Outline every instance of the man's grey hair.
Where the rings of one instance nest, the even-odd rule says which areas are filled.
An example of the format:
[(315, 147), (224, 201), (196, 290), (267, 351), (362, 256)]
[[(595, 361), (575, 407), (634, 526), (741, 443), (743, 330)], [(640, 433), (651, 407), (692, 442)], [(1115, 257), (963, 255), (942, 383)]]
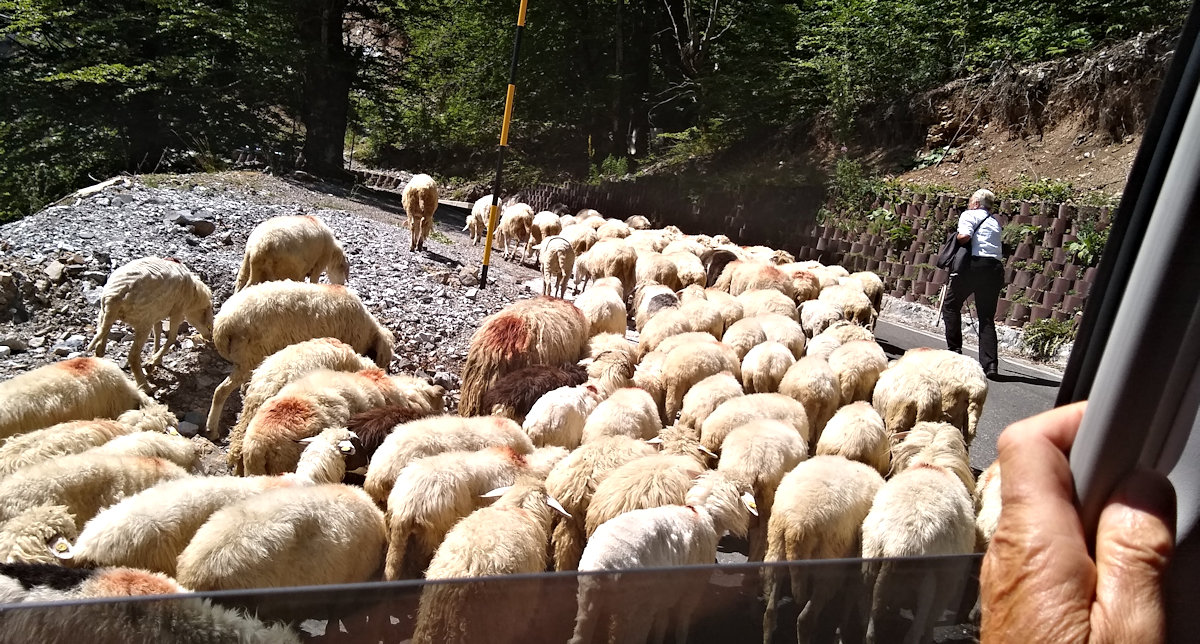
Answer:
[(990, 211), (995, 201), (995, 195), (990, 191), (986, 189), (980, 189), (973, 193), (971, 197), (968, 206), (982, 209)]

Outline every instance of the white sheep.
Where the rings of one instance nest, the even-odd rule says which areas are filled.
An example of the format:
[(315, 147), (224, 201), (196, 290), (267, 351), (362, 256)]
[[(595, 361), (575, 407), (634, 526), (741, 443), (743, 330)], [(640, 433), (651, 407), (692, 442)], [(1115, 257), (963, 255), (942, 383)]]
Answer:
[(386, 545), (386, 534), (383, 514), (361, 489), (341, 484), (288, 487), (268, 491), (218, 510), (198, 530), (178, 558), (177, 579), (187, 587), (196, 590), (216, 590), (354, 583), (371, 580), (379, 569)]
[[(755, 509), (747, 483), (730, 479), (720, 472), (709, 472), (699, 478), (685, 496), (685, 505), (672, 505), (637, 510), (623, 514), (600, 526), (589, 541), (579, 564), (580, 571), (598, 572), (669, 566), (711, 564), (715, 559), (718, 540), (727, 531), (737, 536), (745, 536), (749, 513)], [(676, 625), (675, 641), (686, 643), (692, 615), (706, 587), (687, 576), (667, 588), (651, 594), (614, 592), (621, 575), (587, 575), (579, 577), (578, 610), (572, 644), (592, 641), (597, 625), (609, 632), (601, 641), (636, 642), (648, 641), (654, 627), (673, 618)]]
[(625, 435), (635, 438), (649, 439), (658, 435), (662, 427), (658, 407), (651, 394), (637, 387), (620, 388), (597, 405), (587, 418), (583, 426), (582, 443), (592, 442), (604, 436)]
[(773, 289), (759, 289), (744, 292), (736, 296), (738, 301), (742, 305), (744, 317), (751, 317), (759, 315), (772, 314), (782, 315), (798, 321), (798, 312), (795, 302), (785, 294)]
[(872, 405), (882, 418), (890, 435), (895, 435), (910, 430), (918, 421), (934, 421), (942, 419), (942, 404), (940, 384), (937, 378), (921, 369), (898, 366), (898, 360), (880, 374), (872, 394)]
[(789, 263), (778, 266), (778, 269), (790, 278), (793, 286), (795, 303), (802, 304), (817, 298), (821, 289), (820, 279), (808, 269), (804, 263)]
[[(872, 592), (871, 619), (867, 635), (869, 641), (923, 642), (931, 640), (933, 627), (951, 601), (959, 599), (970, 565), (968, 561), (907, 561), (902, 558), (968, 554), (974, 551), (976, 540), (975, 513), (971, 490), (973, 483), (960, 431), (952, 426), (939, 423), (921, 423), (911, 431), (905, 443), (923, 433), (930, 437), (911, 458), (894, 455), (896, 474), (880, 489), (862, 526), (862, 557), (872, 560), (864, 565), (865, 584)], [(901, 611), (911, 611), (911, 621), (901, 615)], [(925, 432), (926, 426), (942, 425)]]
[[(777, 488), (768, 529), (768, 544), (765, 562), (856, 558), (860, 556), (860, 544), (863, 520), (868, 515), (877, 492), (885, 484), (882, 476), (869, 466), (837, 456), (816, 456), (802, 463), (785, 475)], [(764, 569), (764, 594), (766, 605), (763, 621), (764, 643), (773, 640), (780, 589), (780, 575), (789, 574), (793, 599), (800, 610), (796, 627), (796, 641), (800, 642), (834, 638), (832, 633), (815, 633), (820, 620), (824, 608), (837, 599), (856, 605), (860, 589), (856, 566), (852, 574), (824, 576), (814, 565), (800, 565), (787, 568), (769, 566)], [(841, 626), (843, 639), (853, 641), (855, 633), (861, 635), (861, 627), (855, 629), (848, 616), (836, 621)]]
[(536, 401), (525, 418), (522, 428), (535, 447), (557, 445), (574, 450), (582, 442), (585, 424), (589, 416), (601, 401), (600, 392), (595, 385), (586, 383), (575, 387), (561, 387), (546, 393)]
[(563, 224), (563, 227), (559, 235), (567, 239), (571, 242), (572, 246), (575, 251), (577, 259), (595, 245), (598, 240), (595, 230), (588, 226), (581, 224)]
[[(490, 491), (483, 496), (499, 496), (494, 505), (474, 511), (450, 530), (434, 555), (426, 573), (426, 580), (490, 577), (498, 575), (542, 573), (547, 567), (547, 546), (554, 509), (564, 513), (558, 502), (546, 493), (544, 483), (535, 479), (522, 479), (511, 486)], [(435, 643), (516, 642), (532, 626), (526, 612), (537, 601), (540, 583), (527, 582), (498, 596), (482, 583), (457, 582), (450, 584), (427, 584), (422, 591), (413, 639), (414, 643)]]
[[(386, 517), (388, 536), (385, 578), (389, 580), (418, 577), (427, 567), (433, 555), (453, 525), (482, 505), (480, 495), (495, 488), (513, 484), (521, 476), (538, 476), (524, 456), (506, 447), (496, 447), (473, 452), (450, 452), (422, 458), (412, 462), (399, 473), (388, 496)], [(544, 478), (545, 471), (537, 478)]]
[[(194, 274), (176, 260), (146, 257), (128, 263), (118, 268), (109, 276), (102, 293), (96, 334), (88, 347), (98, 357), (103, 357), (111, 327), (118, 320), (125, 322), (133, 329), (133, 341), (127, 360), (132, 376), (143, 391), (150, 389), (142, 363), (141, 352), (152, 330), (154, 334), (154, 352), (151, 357), (151, 365), (158, 365), (166, 353), (174, 346), (179, 326), (185, 319), (207, 340), (212, 338), (213, 310), (211, 290)], [(168, 333), (165, 343), (159, 348), (161, 332), (160, 320), (168, 319)]]
[(942, 408), (945, 419), (963, 432), (968, 447), (973, 440), (987, 396), (989, 384), (981, 365), (974, 359), (951, 351), (926, 348), (908, 350), (896, 363), (896, 367), (904, 369), (916, 369), (935, 379), (939, 384)]
[(722, 272), (713, 287), (736, 296), (748, 291), (764, 289), (773, 289), (779, 291), (794, 301), (795, 291), (791, 277), (783, 272), (773, 265), (754, 262), (740, 261), (733, 261), (728, 264)]
[[(521, 249), (520, 263), (524, 263), (532, 244), (532, 229), (534, 213), (532, 208), (527, 204), (519, 203), (504, 208), (497, 228), (496, 239), (501, 245), (504, 259), (510, 259), (515, 258), (517, 249)], [(522, 249), (522, 243), (526, 244)]]
[(234, 365), (233, 372), (216, 387), (206, 423), (206, 430), (210, 439), (217, 438), (221, 412), (230, 394), (250, 377), (252, 371), (268, 356), (292, 344), (313, 338), (328, 337), (338, 338), (372, 360), (382, 368), (387, 368), (393, 356), (394, 335), (371, 315), (356, 294), (342, 286), (283, 281), (258, 284), (239, 290), (223, 304), (214, 324), (214, 345), (220, 355)]
[(243, 438), (247, 427), (261, 405), (276, 394), (285, 386), (316, 370), (326, 370), (355, 372), (372, 367), (375, 363), (355, 352), (351, 346), (335, 338), (316, 338), (287, 346), (265, 358), (252, 372), (242, 398), (242, 410), (228, 438), (229, 451), (227, 459), (235, 474), (243, 474), (243, 464), (241, 455)]
[(404, 187), (402, 193), (402, 200), (404, 209), (407, 216), (407, 224), (410, 231), (410, 252), (425, 249), (425, 241), (433, 230), (434, 214), (438, 206), (438, 187), (436, 181), (430, 176), (426, 174), (415, 174)]
[(597, 228), (597, 234), (600, 239), (615, 238), (627, 238), (632, 232), (632, 228), (622, 221), (614, 219), (608, 219)]
[(114, 362), (105, 359), (81, 357), (48, 364), (0, 383), (0, 439), (68, 421), (121, 417), (122, 422), (141, 428), (143, 424), (154, 426), (160, 424), (162, 407), (138, 388)]
[(675, 308), (667, 309), (650, 318), (639, 337), (639, 352), (643, 356), (657, 348), (663, 342), (672, 336), (693, 332), (705, 332), (719, 340), (724, 326), (724, 321), (717, 307), (711, 305), (705, 300), (694, 300)]
[(840, 401), (842, 405), (857, 401), (869, 400), (880, 374), (887, 366), (887, 358), (882, 348), (874, 340), (855, 340), (843, 344), (833, 351), (828, 358), (828, 364), (838, 377), (840, 392)]
[(676, 252), (669, 254), (662, 254), (665, 258), (674, 263), (676, 267), (676, 275), (682, 289), (692, 285), (697, 285), (703, 288), (706, 284), (706, 274), (703, 263), (696, 255), (686, 252)]
[(586, 533), (590, 539), (599, 526), (619, 515), (634, 510), (667, 505), (681, 505), (694, 480), (707, 469), (695, 456), (662, 453), (633, 460), (609, 472), (598, 484), (589, 502), (585, 519)]
[(829, 420), (839, 408), (841, 396), (840, 385), (836, 374), (825, 359), (806, 355), (791, 366), (780, 382), (778, 392), (799, 401), (804, 407), (809, 421), (810, 444), (815, 445)]
[(692, 386), (684, 396), (680, 416), (676, 425), (681, 428), (699, 430), (706, 418), (722, 403), (732, 398), (744, 395), (743, 386), (731, 372), (723, 372), (703, 379)]
[(520, 454), (531, 454), (534, 448), (529, 438), (513, 420), (496, 416), (462, 417), (447, 415), (420, 419), (400, 425), (389, 434), (372, 457), (363, 487), (378, 504), (385, 505), (397, 477), (406, 466), (418, 459), (448, 452), (474, 451), (492, 447), (506, 447)]
[(890, 436), (880, 415), (866, 401), (857, 401), (841, 407), (827, 423), (816, 445), (816, 455), (838, 455), (854, 461), (861, 462), (874, 468), (882, 475), (887, 475), (891, 467), (890, 452)]
[[(558, 215), (551, 211), (541, 211), (534, 215), (531, 225), (531, 240), (534, 245), (535, 252), (540, 252), (536, 249), (546, 240), (560, 234), (563, 226)], [(569, 246), (570, 241), (566, 240)], [(537, 258), (540, 260), (540, 253)]]
[(307, 441), (295, 474), (280, 477), (270, 476), (241, 477), (223, 476), (182, 479), (157, 485), (132, 496), (102, 511), (85, 525), (75, 544), (72, 561), (92, 565), (121, 565), (141, 568), (174, 575), (178, 558), (201, 526), (218, 510), (269, 490), (303, 484), (339, 484), (346, 472), (363, 466), (368, 461), (356, 437), (344, 428), (330, 428)]
[(33, 508), (58, 505), (63, 506), (72, 516), (78, 529), (103, 508), (113, 504), (128, 496), (159, 483), (186, 477), (187, 471), (166, 459), (85, 453), (65, 456), (19, 470), (0, 482), (0, 521), (7, 521)]
[(744, 357), (741, 367), (741, 378), (746, 393), (770, 393), (777, 392), (781, 381), (796, 360), (791, 350), (783, 344), (772, 341), (767, 341), (753, 347)]
[(842, 311), (844, 319), (869, 329), (874, 328), (877, 312), (872, 305), (871, 301), (862, 290), (860, 283), (855, 280), (855, 285), (837, 285), (823, 288), (818, 299), (825, 302)]
[[(543, 295), (564, 298), (567, 286), (572, 276), (575, 259), (575, 252), (568, 239), (560, 236), (555, 235), (544, 238), (534, 249), (538, 252), (538, 260), (541, 266), (543, 282)], [(576, 299), (576, 306), (580, 305)]]
[(651, 228), (651, 222), (645, 215), (632, 215), (625, 220), (625, 222), (631, 229), (638, 230), (643, 230)]
[(317, 282), (322, 272), (327, 272), (330, 283), (344, 285), (348, 281), (349, 263), (341, 246), (330, 229), (316, 217), (308, 215), (272, 217), (257, 225), (247, 239), (246, 248), (235, 286), (235, 293), (251, 285), (269, 281), (285, 280)]
[(786, 395), (775, 393), (757, 393), (731, 399), (721, 404), (706, 418), (701, 427), (700, 438), (705, 448), (715, 452), (720, 452), (722, 443), (731, 431), (753, 420), (765, 418), (779, 420), (792, 426), (808, 444), (810, 434), (806, 411), (802, 404)]
[(633, 247), (621, 239), (604, 239), (597, 242), (586, 252), (577, 256), (575, 292), (579, 292), (581, 288), (586, 288), (588, 281), (605, 277), (617, 277), (624, 287), (623, 299), (628, 298), (636, 281), (636, 270), (637, 254)]
[(88, 450), (82, 454), (133, 456), (147, 458), (159, 458), (175, 464), (189, 471), (194, 471), (199, 463), (199, 455), (193, 442), (177, 434), (167, 434), (159, 432), (135, 432), (120, 436)]
[(863, 271), (850, 274), (849, 277), (857, 280), (870, 301), (873, 308), (877, 311), (881, 310), (884, 291), (884, 284), (882, 279), (877, 273), (870, 271)]
[[(115, 420), (96, 419), (88, 421), (70, 421), (8, 438), (0, 446), (0, 478), (24, 467), (51, 460), (56, 457), (80, 453), (107, 442), (117, 437), (138, 431), (137, 427)], [(177, 421), (165, 406), (161, 406), (163, 419), (160, 426), (154, 427), (150, 431), (175, 431), (168, 428), (168, 420), (172, 426)]]
[(976, 552), (985, 552), (996, 530), (1002, 508), (1001, 487), (1001, 473), (998, 459), (992, 463), (980, 476), (977, 483), (975, 502), (976, 508)]
[(48, 564), (60, 565), (72, 556), (72, 543), (76, 541), (78, 533), (74, 518), (66, 506), (59, 505), (37, 506), (25, 511), (0, 525), (0, 561), (7, 563)]
[(845, 320), (841, 320), (832, 323), (823, 331), (812, 338), (807, 344), (804, 355), (817, 357), (827, 360), (836, 349), (847, 342), (858, 340), (872, 341), (875, 339), (871, 331), (861, 326)]
[(727, 328), (721, 338), (722, 342), (733, 348), (741, 361), (754, 346), (767, 341), (774, 341), (785, 345), (790, 349), (794, 357), (798, 359), (805, 353), (806, 339), (803, 330), (795, 320), (787, 316), (776, 314), (764, 314), (755, 316), (741, 318)]
[(654, 282), (668, 287), (673, 291), (678, 291), (682, 286), (679, 277), (676, 263), (659, 253), (651, 252), (638, 253), (635, 265), (635, 283)]
[(563, 571), (576, 570), (586, 539), (585, 517), (592, 498), (598, 485), (608, 473), (633, 460), (656, 454), (656, 449), (644, 441), (626, 436), (609, 436), (581, 446), (573, 451), (552, 469), (546, 479), (547, 491), (561, 503), (570, 516), (557, 519), (551, 536), (555, 570)]
[(763, 561), (767, 547), (767, 528), (774, 502), (777, 487), (784, 476), (808, 457), (808, 445), (791, 426), (772, 419), (759, 419), (738, 427), (729, 433), (722, 445), (722, 450), (717, 469), (732, 477), (749, 482), (759, 511), (758, 516), (751, 519), (748, 534), (748, 562)]
[(843, 312), (828, 302), (814, 299), (800, 303), (798, 308), (801, 326), (809, 340), (819, 334), (835, 322), (843, 319)]
[(635, 286), (633, 298), (633, 307), (636, 330), (641, 333), (649, 320), (661, 311), (672, 308), (677, 308), (680, 304), (680, 299), (673, 290), (664, 285), (653, 282), (640, 282)]
[(444, 411), (444, 389), (407, 375), (387, 376), (381, 369), (371, 368), (359, 372), (315, 371), (289, 384), (262, 405), (247, 426), (242, 447), (243, 468), (246, 474), (277, 474), (292, 471), (299, 459), (301, 447), (296, 441), (316, 435), (325, 428), (345, 426), (352, 415), (383, 406), (407, 405), (415, 416), (427, 416)]
[(574, 303), (583, 313), (588, 322), (589, 335), (604, 333), (624, 333), (626, 329), (626, 308), (624, 300), (624, 290), (620, 282), (612, 278), (603, 278), (575, 298)]
[(693, 386), (708, 377), (725, 372), (731, 373), (735, 378), (743, 378), (740, 361), (732, 348), (720, 342), (703, 342), (688, 344), (673, 348), (668, 352), (662, 368), (662, 381), (665, 387), (663, 424), (674, 424), (677, 416), (682, 411), (684, 397)]
[(616, 339), (611, 342), (605, 342), (606, 348), (589, 343), (589, 351), (593, 356), (583, 360), (590, 385), (594, 385), (602, 397), (606, 397), (619, 388), (635, 386), (633, 379), (637, 361), (636, 348), (623, 337), (616, 334), (602, 334), (594, 337), (606, 337)]
[(473, 204), (471, 212), (467, 217), (463, 232), (469, 231), (473, 246), (477, 244), (486, 237), (486, 232), (488, 228), (488, 221), (491, 204), (493, 199), (492, 195), (486, 195), (479, 199)]

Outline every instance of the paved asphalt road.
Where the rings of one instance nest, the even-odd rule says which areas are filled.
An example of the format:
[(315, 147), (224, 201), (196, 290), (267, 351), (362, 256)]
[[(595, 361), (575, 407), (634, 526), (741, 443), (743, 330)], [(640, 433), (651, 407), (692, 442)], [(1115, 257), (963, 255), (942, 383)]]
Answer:
[[(1001, 357), (1000, 380), (991, 382), (984, 410), (971, 451), (971, 465), (979, 469), (985, 468), (996, 459), (996, 442), (1000, 433), (1008, 424), (1051, 408), (1058, 393), (1060, 377), (1051, 372), (1008, 361)], [(874, 333), (890, 359), (895, 358), (908, 349), (919, 347), (945, 348), (944, 338), (879, 320)], [(975, 352), (970, 349), (963, 350), (974, 358)]]

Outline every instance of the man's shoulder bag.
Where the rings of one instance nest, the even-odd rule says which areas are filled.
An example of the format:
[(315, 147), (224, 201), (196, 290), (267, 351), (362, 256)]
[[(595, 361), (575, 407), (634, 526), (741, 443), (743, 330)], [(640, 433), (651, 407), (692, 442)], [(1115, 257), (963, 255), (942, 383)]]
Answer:
[[(943, 269), (948, 269), (952, 274), (961, 272), (968, 264), (971, 254), (971, 243), (959, 244), (957, 237), (957, 226), (948, 233), (948, 235), (937, 253), (936, 266)], [(976, 225), (972, 232), (972, 238), (982, 224), (992, 214), (988, 213)]]

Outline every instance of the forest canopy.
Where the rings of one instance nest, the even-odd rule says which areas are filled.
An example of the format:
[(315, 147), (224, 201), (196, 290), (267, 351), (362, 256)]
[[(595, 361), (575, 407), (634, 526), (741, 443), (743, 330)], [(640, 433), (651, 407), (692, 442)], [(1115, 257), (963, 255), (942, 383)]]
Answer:
[[(517, 0), (81, 0), (0, 0), (0, 178), (0, 220), (28, 213), (75, 188), (116, 173), (215, 168), (238, 147), (259, 147), (283, 164), (330, 177), (343, 173), (343, 155), (353, 145), (356, 158), (371, 165), (426, 170), (445, 176), (468, 176), (485, 170), (495, 155)], [(647, 161), (666, 147), (702, 151), (797, 125), (819, 115), (844, 130), (864, 104), (914, 92), (1000, 64), (1035, 61), (1082, 51), (1150, 29), (1180, 25), (1190, 2), (1133, 0), (968, 0), (577, 0), (565, 3), (531, 0), (520, 65), (512, 144), (518, 179), (579, 177), (602, 168), (627, 168)]]

